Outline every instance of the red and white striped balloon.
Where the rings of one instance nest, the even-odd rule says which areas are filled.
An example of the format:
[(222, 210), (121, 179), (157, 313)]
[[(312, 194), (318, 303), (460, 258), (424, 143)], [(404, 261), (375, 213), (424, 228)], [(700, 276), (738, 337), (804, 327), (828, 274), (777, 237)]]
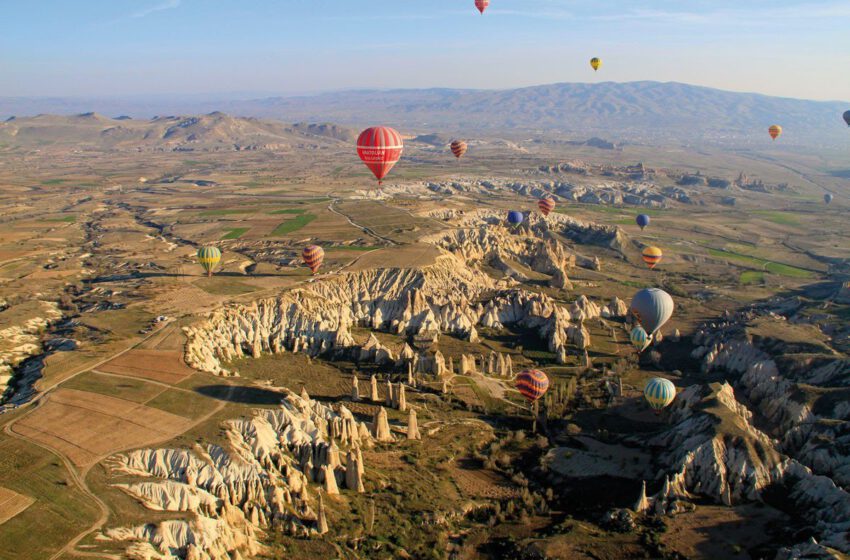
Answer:
[(475, 6), (479, 11), (482, 15), (490, 3), (490, 0), (475, 0)]
[(357, 141), (357, 151), (360, 158), (373, 173), (378, 180), (379, 184), (401, 157), (403, 149), (403, 142), (399, 132), (389, 127), (378, 126), (366, 129), (360, 135)]

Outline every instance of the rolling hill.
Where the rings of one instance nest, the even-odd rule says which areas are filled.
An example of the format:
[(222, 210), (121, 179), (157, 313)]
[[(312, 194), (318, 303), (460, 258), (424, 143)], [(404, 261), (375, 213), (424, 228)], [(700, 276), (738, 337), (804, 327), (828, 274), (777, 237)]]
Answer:
[(291, 126), (280, 122), (250, 118), (236, 118), (218, 111), (204, 115), (194, 116), (158, 116), (148, 120), (137, 120), (126, 117), (110, 118), (94, 113), (86, 113), (70, 116), (48, 115), (44, 114), (33, 117), (12, 118), (0, 124), (0, 142), (27, 148), (73, 147), (82, 150), (200, 151), (277, 149), (278, 150), (344, 141), (350, 141), (355, 132), (347, 128), (329, 124), (313, 124), (299, 123)]

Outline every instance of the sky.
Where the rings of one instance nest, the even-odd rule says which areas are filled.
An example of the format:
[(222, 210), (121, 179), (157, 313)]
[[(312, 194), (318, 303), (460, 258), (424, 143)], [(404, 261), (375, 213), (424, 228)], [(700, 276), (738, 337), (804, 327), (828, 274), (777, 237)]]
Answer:
[[(0, 39), (0, 96), (147, 96), (151, 94), (246, 97), (299, 94), (354, 88), (410, 88), (429, 87), (508, 88), (559, 82), (628, 81), (643, 80), (676, 81), (724, 89), (821, 100), (850, 100), (850, 0), (674, 0), (495, 0), (481, 17), (469, 0), (0, 0), (4, 23)], [(595, 55), (603, 59), (603, 67), (595, 74), (587, 62)]]

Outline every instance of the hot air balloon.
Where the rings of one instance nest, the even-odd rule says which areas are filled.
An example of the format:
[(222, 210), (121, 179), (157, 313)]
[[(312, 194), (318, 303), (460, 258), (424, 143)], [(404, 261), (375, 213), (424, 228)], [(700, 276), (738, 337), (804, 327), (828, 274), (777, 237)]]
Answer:
[(846, 122), (849, 127), (850, 125), (850, 110), (844, 112), (843, 117), (844, 121)]
[(649, 336), (643, 327), (639, 325), (633, 328), (630, 332), (630, 343), (641, 353), (650, 343)]
[(642, 257), (643, 261), (647, 264), (650, 269), (654, 269), (657, 264), (662, 260), (663, 253), (658, 247), (652, 246), (647, 246), (642, 252)]
[(676, 389), (674, 385), (670, 380), (664, 378), (656, 377), (649, 380), (644, 390), (644, 397), (652, 409), (659, 411), (666, 407), (673, 402), (676, 396)]
[(590, 64), (592, 68), (596, 71), (601, 67), (602, 63), (601, 59), (595, 57), (590, 60)]
[(651, 220), (649, 216), (645, 214), (639, 214), (636, 218), (636, 222), (642, 231), (649, 225)]
[(310, 269), (313, 274), (315, 274), (321, 266), (324, 258), (324, 251), (322, 247), (315, 245), (310, 245), (305, 247), (302, 253), (302, 257), (304, 262)]
[(772, 139), (774, 140), (778, 138), (782, 133), (782, 127), (778, 125), (773, 125), (769, 127), (769, 133)]
[(398, 132), (391, 128), (380, 126), (366, 129), (359, 136), (357, 142), (357, 151), (360, 158), (373, 173), (378, 180), (379, 185), (401, 156), (403, 149), (403, 141)]
[(823, 198), (826, 204), (830, 204), (834, 199), (834, 195), (831, 193), (826, 193)]
[(489, 5), (490, 4), (490, 0), (475, 0), (474, 5), (475, 3), (475, 6), (479, 11), (482, 15)]
[(508, 212), (507, 219), (508, 223), (513, 227), (516, 227), (523, 222), (524, 216), (522, 212), (514, 210)]
[(532, 369), (523, 371), (517, 375), (516, 382), (516, 386), (520, 393), (529, 401), (534, 402), (541, 398), (547, 392), (549, 385), (549, 380), (545, 373), (539, 370)]
[(462, 140), (456, 140), (451, 143), (450, 148), (455, 157), (459, 159), (467, 152), (468, 146), (466, 142)]
[(657, 288), (647, 288), (639, 291), (634, 295), (630, 305), (630, 312), (636, 318), (638, 323), (645, 329), (650, 336), (654, 335), (671, 317), (674, 309), (674, 303), (672, 298), (669, 294), (662, 290)]
[(198, 261), (206, 272), (208, 277), (212, 276), (212, 272), (221, 259), (221, 252), (217, 247), (211, 246), (204, 246), (199, 249), (197, 253)]
[(545, 217), (549, 215), (554, 209), (556, 205), (555, 201), (551, 197), (547, 197), (541, 198), (538, 202), (538, 207), (540, 211)]

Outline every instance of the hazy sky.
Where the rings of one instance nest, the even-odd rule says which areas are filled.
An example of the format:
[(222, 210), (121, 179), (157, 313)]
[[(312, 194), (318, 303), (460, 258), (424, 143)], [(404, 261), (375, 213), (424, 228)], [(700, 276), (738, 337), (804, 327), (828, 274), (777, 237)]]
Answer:
[[(0, 96), (74, 96), (167, 93), (198, 94), (245, 92), (254, 94), (295, 93), (347, 88), (444, 87), (502, 88), (558, 82), (655, 80), (684, 82), (734, 90), (818, 99), (850, 99), (850, 0), (803, 1), (799, 0), (493, 0), (484, 17), (467, 0), (0, 0), (3, 26), (0, 35)], [(598, 74), (592, 73), (587, 60), (599, 55), (605, 64)]]

